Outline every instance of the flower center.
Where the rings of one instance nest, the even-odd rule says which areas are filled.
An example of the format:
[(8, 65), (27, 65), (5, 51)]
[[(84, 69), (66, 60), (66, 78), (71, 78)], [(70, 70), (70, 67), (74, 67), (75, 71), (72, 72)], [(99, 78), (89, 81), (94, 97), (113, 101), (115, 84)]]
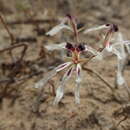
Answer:
[(80, 52), (75, 49), (76, 50), (72, 52), (72, 60), (74, 64), (78, 64), (80, 61)]

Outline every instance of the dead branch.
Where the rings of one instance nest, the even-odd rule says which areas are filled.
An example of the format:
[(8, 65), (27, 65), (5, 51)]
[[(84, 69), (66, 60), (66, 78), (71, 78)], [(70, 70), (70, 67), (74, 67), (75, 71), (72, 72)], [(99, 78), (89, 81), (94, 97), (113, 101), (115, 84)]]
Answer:
[(20, 43), (22, 44), (12, 45), (11, 46), (4, 49), (0, 50), (0, 53), (2, 53), (6, 51), (12, 52), (12, 50), (19, 47), (23, 47), (23, 51), (22, 49), (20, 60), (23, 60), (23, 58), (25, 55), (26, 51), (28, 47), (28, 45), (24, 43)]
[(14, 44), (14, 39), (15, 39), (13, 35), (9, 29), (6, 23), (1, 14), (0, 15), (0, 20), (6, 30), (9, 35), (11, 40), (11, 44)]

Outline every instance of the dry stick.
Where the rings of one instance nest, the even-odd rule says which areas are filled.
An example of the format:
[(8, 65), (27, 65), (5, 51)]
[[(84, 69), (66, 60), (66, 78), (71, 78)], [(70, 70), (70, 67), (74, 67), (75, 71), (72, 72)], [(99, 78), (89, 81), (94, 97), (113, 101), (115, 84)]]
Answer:
[(2, 53), (6, 51), (9, 51), (13, 49), (18, 47), (22, 47), (23, 46), (25, 48), (27, 48), (27, 44), (23, 43), (19, 44), (17, 44), (6, 48), (1, 50), (0, 49), (0, 53)]
[[(4, 20), (2, 17), (1, 13), (0, 15), (0, 19), (6, 30), (10, 37), (11, 41), (11, 45), (15, 44), (14, 43), (14, 38), (12, 33), (11, 33)], [(13, 55), (11, 51), (9, 51), (10, 56), (12, 60), (13, 62), (14, 60)]]
[(128, 118), (127, 114), (125, 117), (124, 115), (124, 118), (117, 123), (117, 127), (118, 126), (124, 121)]
[(107, 85), (109, 89), (113, 92), (114, 91), (114, 87), (107, 82), (100, 74), (93, 70), (89, 68), (87, 68), (83, 66), (83, 68), (82, 66), (83, 70), (90, 72), (94, 74)]
[[(13, 45), (15, 44), (15, 39), (13, 35), (6, 24), (3, 18), (2, 17), (1, 13), (0, 15), (0, 19), (4, 26), (10, 37), (11, 41), (11, 45)], [(18, 45), (14, 46), (13, 46), (13, 48), (20, 47), (20, 46), (24, 46), (24, 48), (21, 54), (20, 60), (22, 60), (28, 47), (26, 44), (19, 44), (21, 45), (16, 46)], [(14, 59), (12, 53), (12, 48), (11, 50), (12, 47), (10, 47), (9, 52), (10, 55), (13, 61), (14, 61)], [(5, 48), (5, 50), (6, 50), (6, 49)], [(0, 52), (1, 52), (1, 51), (0, 50)]]
[(20, 60), (23, 60), (24, 57), (28, 47), (27, 44), (23, 44), (23, 48), (24, 47), (22, 52), (21, 55)]
[(28, 45), (24, 43), (19, 44), (18, 45), (16, 44), (17, 45), (12, 45), (9, 47), (2, 50), (0, 50), (0, 53), (2, 53), (6, 51), (12, 52), (12, 50), (18, 47), (24, 47), (23, 50), (21, 54), (20, 61), (22, 61), (25, 55), (26, 51), (28, 47)]
[(1, 14), (0, 15), (0, 19), (6, 30), (9, 35), (11, 40), (11, 44), (15, 43), (14, 42), (14, 38), (15, 39), (13, 35), (10, 31), (5, 22)]

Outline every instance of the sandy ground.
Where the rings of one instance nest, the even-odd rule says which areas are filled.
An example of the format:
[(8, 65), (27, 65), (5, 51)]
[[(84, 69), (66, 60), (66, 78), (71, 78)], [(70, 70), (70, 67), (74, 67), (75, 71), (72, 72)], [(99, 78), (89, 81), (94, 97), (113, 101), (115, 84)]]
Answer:
[[(80, 2), (79, 0), (73, 0), (69, 1), (65, 0), (51, 1), (41, 1), (35, 2), (31, 1), (31, 4), (27, 1), (20, 2), (16, 0), (11, 1), (10, 7), (6, 0), (1, 1), (0, 12), (1, 12), (10, 30), (16, 39), (28, 45), (28, 48), (23, 62), (13, 64), (8, 52), (0, 53), (0, 62), (1, 66), (0, 73), (0, 130), (130, 130), (130, 103), (129, 105), (130, 98), (126, 89), (123, 85), (116, 89), (115, 86), (115, 78), (117, 66), (116, 63), (116, 57), (112, 56), (101, 61), (94, 61), (89, 63), (87, 67), (88, 67), (96, 71), (114, 88), (113, 91), (103, 82), (96, 76), (85, 71), (83, 71), (83, 80), (81, 84), (80, 95), (81, 104), (76, 105), (74, 99), (74, 87), (75, 89), (74, 77), (67, 83), (64, 97), (58, 106), (52, 106), (55, 97), (54, 95), (53, 88), (57, 89), (57, 84), (63, 73), (60, 73), (51, 80), (42, 90), (34, 88), (34, 84), (42, 78), (51, 70), (59, 64), (65, 62), (61, 58), (62, 53), (57, 51), (49, 52), (43, 48), (41, 55), (39, 57), (39, 52), (41, 52), (41, 46), (58, 42), (62, 42), (68, 40), (72, 41), (73, 37), (67, 33), (58, 34), (57, 36), (51, 37), (45, 36), (45, 32), (46, 32), (55, 25), (58, 24), (59, 21), (66, 13), (71, 12), (78, 18), (78, 22), (84, 26), (89, 27), (101, 24), (114, 23), (119, 25), (121, 32), (128, 38), (130, 38), (129, 33), (130, 24), (129, 23), (129, 1), (122, 2), (118, 0), (112, 1), (107, 1), (99, 0), (99, 3), (88, 0)], [(0, 25), (0, 50), (1, 50), (10, 46), (10, 37), (1, 23)], [(97, 46), (95, 35), (83, 36), (81, 33), (80, 41), (91, 44), (93, 46)], [(126, 81), (130, 87), (130, 66), (127, 64), (124, 74)], [(21, 54), (22, 48), (17, 48), (13, 50), (13, 56), (16, 62), (18, 60)], [(15, 78), (17, 79), (16, 81), (4, 81)], [(126, 116), (126, 120), (119, 122)], [(17, 80), (22, 78), (24, 79), (17, 81)], [(34, 74), (36, 76), (29, 76)], [(40, 22), (37, 20), (43, 20)], [(31, 22), (36, 21), (38, 22)]]

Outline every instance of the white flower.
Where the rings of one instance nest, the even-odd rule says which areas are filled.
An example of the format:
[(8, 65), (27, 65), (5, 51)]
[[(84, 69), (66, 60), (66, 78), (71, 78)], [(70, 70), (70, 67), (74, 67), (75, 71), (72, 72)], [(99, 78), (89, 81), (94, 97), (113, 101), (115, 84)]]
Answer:
[[(70, 43), (65, 43), (67, 44), (62, 44), (61, 46), (57, 45), (56, 44), (54, 48), (51, 48), (51, 50), (60, 49), (66, 49), (72, 53), (72, 57), (71, 57), (69, 62), (66, 62), (58, 66), (54, 69), (47, 75), (45, 75), (45, 78), (38, 82), (35, 86), (36, 88), (40, 88), (45, 85), (48, 81), (50, 79), (54, 76), (59, 72), (63, 70), (65, 70), (66, 71), (61, 80), (59, 84), (59, 86), (56, 91), (56, 96), (53, 104), (58, 104), (62, 98), (64, 94), (64, 88), (68, 80), (71, 78), (72, 74), (75, 74), (76, 76), (75, 81), (76, 85), (75, 88), (75, 101), (78, 105), (80, 102), (80, 95), (79, 90), (80, 92), (80, 84), (82, 80), (81, 75), (81, 71), (82, 71), (81, 67), (81, 63), (84, 62), (84, 59), (80, 58), (80, 54), (84, 51), (89, 51), (94, 55), (95, 55), (98, 53), (90, 47), (87, 46), (82, 44), (76, 45), (74, 45)], [(49, 45), (45, 48), (49, 48), (49, 51), (50, 49)]]
[(118, 32), (116, 36), (112, 37), (114, 31), (115, 33), (118, 29), (119, 28), (115, 25), (110, 25), (110, 23), (108, 27), (108, 25), (102, 25), (98, 27), (91, 28), (84, 31), (84, 34), (95, 31), (103, 29), (107, 29), (107, 32), (105, 37), (104, 38), (104, 42), (105, 46), (103, 50), (95, 57), (94, 57), (93, 61), (95, 59), (100, 59), (100, 60), (107, 57), (108, 56), (114, 54), (117, 56), (117, 70), (116, 81), (117, 85), (124, 85), (127, 89), (129, 92), (130, 94), (130, 90), (127, 84), (123, 75), (123, 72), (125, 64), (127, 57), (128, 54), (130, 54), (130, 41), (126, 40), (124, 40), (122, 33)]

